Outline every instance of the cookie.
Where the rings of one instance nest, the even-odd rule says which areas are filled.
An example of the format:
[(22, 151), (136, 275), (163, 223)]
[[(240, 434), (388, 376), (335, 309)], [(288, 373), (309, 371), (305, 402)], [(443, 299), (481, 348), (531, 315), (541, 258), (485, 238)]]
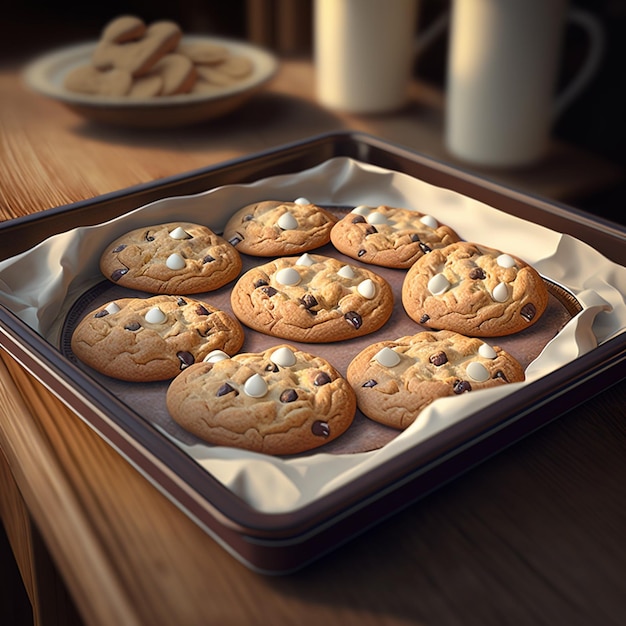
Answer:
[(335, 439), (347, 430), (353, 421), (356, 405), (354, 390), (327, 360), (285, 345), (277, 345), (263, 352), (238, 354), (231, 358), (215, 356), (207, 362), (194, 365), (182, 372), (169, 386), (166, 397), (167, 407), (173, 419), (191, 433), (212, 444), (237, 447), (273, 455), (297, 454), (318, 447)]
[(430, 332), (425, 331), (391, 341), (383, 341), (370, 345), (354, 357), (347, 369), (347, 379), (355, 390), (358, 406), (362, 413), (373, 420), (397, 429), (404, 429), (414, 422), (423, 409), (438, 398), (457, 395), (504, 384), (523, 381), (525, 377), (523, 369), (517, 360), (498, 346), (493, 347), (476, 338), (471, 338), (449, 331)]
[(64, 87), (69, 90), (78, 93), (105, 96), (117, 97), (124, 96), (130, 93), (133, 82), (132, 76), (128, 71), (114, 68), (107, 70), (100, 70), (90, 65), (83, 65), (73, 69), (64, 77)]
[(158, 76), (161, 80), (162, 84), (158, 95), (172, 95), (190, 92), (195, 82), (197, 74), (194, 65), (191, 60), (184, 56), (179, 54), (170, 53), (165, 55), (155, 63), (155, 64), (143, 78), (148, 78), (154, 76)]
[(402, 303), (408, 315), (415, 321), (428, 328), (451, 330), (465, 335), (479, 337), (494, 337), (508, 335), (521, 331), (536, 323), (546, 309), (549, 297), (546, 285), (536, 270), (524, 261), (495, 249), (473, 243), (459, 242), (441, 249), (436, 249), (416, 261), (406, 274), (402, 287)]
[(205, 226), (184, 222), (148, 226), (131, 231), (113, 241), (103, 252), (100, 259), (100, 269), (106, 278), (122, 286), (154, 294), (192, 294), (215, 290), (233, 280), (238, 276), (242, 266), (241, 257), (234, 247)]
[(139, 39), (144, 36), (146, 30), (146, 26), (142, 19), (136, 16), (128, 15), (122, 15), (112, 20), (106, 24), (101, 33), (101, 40), (119, 44)]
[(228, 314), (204, 302), (187, 297), (160, 295), (147, 298), (125, 298), (112, 301), (87, 314), (79, 323), (72, 334), (71, 347), (76, 357), (100, 373), (125, 381), (142, 382), (166, 380), (173, 378), (192, 364), (201, 361), (214, 349), (233, 355), (242, 347), (244, 336), (243, 329), (238, 321)]
[(391, 288), (385, 279), (365, 268), (345, 264), (334, 258), (306, 253), (300, 257), (282, 257), (249, 270), (240, 277), (231, 292), (231, 304), (233, 312), (244, 325), (265, 334), (294, 341), (315, 343), (340, 341), (369, 334), (381, 328), (389, 318), (393, 310), (393, 296)]
[(331, 241), (340, 252), (366, 263), (393, 268), (406, 269), (425, 254), (436, 248), (440, 248), (460, 240), (458, 234), (451, 228), (438, 222), (434, 217), (415, 211), (383, 205), (376, 207), (360, 205), (338, 221), (331, 231)]
[(330, 232), (337, 220), (331, 213), (303, 198), (299, 198), (294, 201), (263, 201), (247, 205), (234, 213), (226, 225), (224, 231), (224, 238), (237, 247), (240, 252), (256, 256), (284, 256), (306, 252), (327, 244), (330, 240)]

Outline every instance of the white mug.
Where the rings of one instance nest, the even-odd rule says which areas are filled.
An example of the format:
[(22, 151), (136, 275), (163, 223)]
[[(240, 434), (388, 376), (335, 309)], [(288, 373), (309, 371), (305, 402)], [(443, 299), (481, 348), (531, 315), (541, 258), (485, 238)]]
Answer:
[(380, 113), (397, 109), (406, 103), (413, 61), (415, 57), (415, 38), (418, 0), (315, 0), (314, 11), (314, 47), (317, 97), (320, 103), (329, 108), (356, 113)]
[[(545, 153), (554, 120), (585, 88), (599, 66), (604, 46), (604, 32), (599, 22), (587, 12), (568, 9), (566, 0), (454, 0), (451, 17), (446, 95), (445, 142), (450, 154), (475, 165), (494, 167), (516, 167), (535, 163)], [(555, 96), (555, 85), (559, 67), (564, 27), (569, 20), (586, 30), (589, 40), (588, 54), (579, 72), (560, 95)]]

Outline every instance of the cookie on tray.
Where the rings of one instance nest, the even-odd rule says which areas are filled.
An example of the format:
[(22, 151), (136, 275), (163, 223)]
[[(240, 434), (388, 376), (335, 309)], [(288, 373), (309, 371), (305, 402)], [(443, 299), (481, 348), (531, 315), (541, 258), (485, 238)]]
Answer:
[(348, 382), (324, 359), (281, 343), (260, 353), (241, 353), (231, 358), (218, 354), (210, 356), (208, 361), (188, 368), (171, 383), (167, 392), (167, 407), (173, 419), (189, 432), (212, 444), (237, 447), (274, 455), (295, 454), (316, 448), (335, 439), (345, 432), (352, 423), (356, 407), (355, 394)]
[(122, 286), (154, 294), (193, 294), (216, 290), (236, 278), (242, 269), (241, 257), (232, 245), (205, 226), (187, 222), (173, 222), (139, 228), (126, 233), (108, 245), (101, 255), (99, 267), (106, 278)]
[(356, 392), (358, 408), (371, 419), (397, 429), (404, 429), (414, 422), (421, 411), (437, 398), (456, 395), (504, 384), (523, 381), (525, 377), (523, 368), (516, 359), (499, 347), (490, 345), (477, 338), (471, 338), (449, 331), (424, 331), (411, 336), (402, 337), (393, 341), (384, 341), (372, 344), (355, 356), (348, 366), (346, 377)]
[(405, 269), (411, 266), (415, 261), (436, 248), (440, 248), (460, 240), (456, 232), (448, 226), (440, 223), (432, 216), (411, 210), (383, 205), (376, 207), (362, 205), (357, 207), (336, 223), (331, 232), (331, 241), (340, 252), (366, 263), (393, 268)]
[(240, 252), (255, 256), (285, 256), (307, 252), (330, 242), (330, 232), (337, 219), (333, 214), (303, 198), (299, 198), (294, 201), (280, 201), (268, 200), (250, 204), (237, 211), (229, 220), (224, 229), (224, 238), (236, 247)]
[(71, 348), (76, 357), (100, 373), (125, 381), (142, 382), (165, 380), (173, 378), (189, 366), (204, 359), (211, 351), (218, 349), (234, 355), (243, 345), (244, 331), (239, 322), (229, 314), (204, 302), (185, 296), (158, 295), (146, 298), (124, 298), (108, 302), (85, 316), (76, 327), (71, 338)]
[(519, 258), (492, 248), (474, 243), (459, 242), (443, 248), (434, 250), (417, 261), (407, 272), (402, 287), (402, 302), (407, 313), (417, 323), (432, 329), (445, 329), (476, 337), (493, 337), (514, 334), (529, 327), (538, 321), (548, 305), (548, 290), (542, 278), (534, 268)]
[(391, 315), (393, 308), (393, 295), (390, 285), (385, 279), (366, 268), (346, 264), (336, 258), (306, 253), (298, 257), (282, 257), (250, 269), (239, 278), (231, 291), (231, 305), (234, 313), (244, 325), (265, 334), (294, 341), (317, 343), (340, 341), (372, 333), (382, 327)]

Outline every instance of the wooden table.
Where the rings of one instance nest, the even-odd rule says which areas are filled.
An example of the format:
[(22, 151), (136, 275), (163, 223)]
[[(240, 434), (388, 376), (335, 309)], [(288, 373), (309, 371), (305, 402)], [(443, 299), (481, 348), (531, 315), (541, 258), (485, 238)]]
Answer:
[[(623, 384), (605, 391), (550, 425), (298, 573), (283, 577), (263, 577), (239, 564), (166, 499), (88, 427), (5, 354), (0, 356), (0, 513), (30, 599), (36, 624), (68, 624), (80, 621), (94, 625), (302, 624), (355, 625), (623, 624), (626, 619), (626, 446), (625, 395)], [(189, 170), (321, 132), (349, 128), (365, 131), (447, 160), (441, 141), (442, 95), (424, 85), (413, 84), (411, 105), (394, 116), (360, 117), (328, 112), (314, 104), (311, 65), (304, 61), (287, 61), (266, 91), (228, 118), (185, 130), (127, 131), (89, 125), (61, 106), (26, 91), (13, 68), (0, 71), (0, 218), (8, 219)], [(609, 163), (568, 146), (555, 145), (542, 165), (520, 172), (483, 172), (513, 187), (568, 202), (615, 181), (622, 173)], [(0, 623), (14, 623), (6, 607)]]

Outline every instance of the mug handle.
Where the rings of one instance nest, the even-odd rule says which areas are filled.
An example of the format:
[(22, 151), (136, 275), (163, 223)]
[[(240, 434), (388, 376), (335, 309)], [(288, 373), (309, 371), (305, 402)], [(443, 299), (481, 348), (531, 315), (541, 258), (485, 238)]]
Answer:
[(587, 32), (589, 43), (589, 48), (586, 59), (572, 80), (555, 99), (552, 115), (554, 120), (560, 116), (564, 111), (581, 93), (591, 80), (597, 71), (605, 52), (605, 35), (603, 27), (597, 18), (586, 11), (574, 8), (569, 10), (566, 18), (580, 27)]

